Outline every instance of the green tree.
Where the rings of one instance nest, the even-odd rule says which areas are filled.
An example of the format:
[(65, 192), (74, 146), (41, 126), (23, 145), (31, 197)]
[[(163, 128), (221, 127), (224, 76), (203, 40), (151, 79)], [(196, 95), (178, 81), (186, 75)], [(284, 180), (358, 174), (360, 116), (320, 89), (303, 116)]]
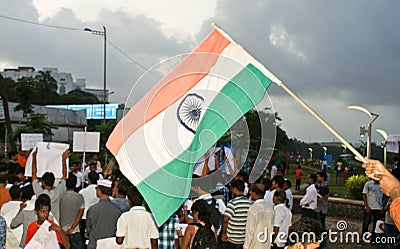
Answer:
[(42, 105), (51, 104), (55, 104), (59, 103), (60, 99), (60, 98), (57, 92), (58, 89), (57, 82), (51, 75), (52, 74), (48, 71), (39, 71), (39, 75), (35, 76), (34, 90), (34, 94), (36, 97), (34, 101), (34, 104)]
[(14, 109), (14, 111), (21, 111), (23, 112), (23, 116), (27, 118), (29, 113), (30, 114), (34, 113), (33, 106), (33, 104), (36, 98), (35, 94), (33, 89), (34, 89), (37, 81), (34, 78), (30, 77), (23, 77), (18, 80), (18, 82), (16, 85), (16, 99), (18, 103), (18, 104)]
[(66, 104), (99, 104), (100, 102), (97, 97), (93, 94), (76, 89), (71, 91), (67, 94), (61, 96), (61, 103)]
[(44, 114), (38, 114), (34, 113), (29, 116), (27, 123), (26, 124), (26, 125), (19, 128), (13, 133), (12, 141), (17, 141), (22, 133), (41, 133), (46, 137), (50, 139), (50, 142), (53, 134), (51, 129), (56, 129), (59, 127), (53, 123), (46, 120), (46, 115)]

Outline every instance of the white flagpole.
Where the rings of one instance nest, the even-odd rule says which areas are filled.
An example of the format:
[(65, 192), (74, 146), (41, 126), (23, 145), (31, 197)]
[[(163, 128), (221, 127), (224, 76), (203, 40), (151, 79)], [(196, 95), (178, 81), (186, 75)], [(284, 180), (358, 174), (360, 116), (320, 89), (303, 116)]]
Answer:
[(284, 84), (282, 82), (278, 85), (282, 88), (291, 96), (302, 106), (314, 117), (326, 128), (342, 143), (358, 158), (364, 163), (367, 163), (366, 159), (351, 145), (339, 134), (325, 121), (313, 110), (305, 103), (293, 92)]

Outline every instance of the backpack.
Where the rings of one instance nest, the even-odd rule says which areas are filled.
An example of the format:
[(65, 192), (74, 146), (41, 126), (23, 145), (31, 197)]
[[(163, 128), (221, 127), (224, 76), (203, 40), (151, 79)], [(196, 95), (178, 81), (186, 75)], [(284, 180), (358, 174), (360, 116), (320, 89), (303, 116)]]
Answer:
[(218, 249), (218, 245), (214, 232), (211, 227), (211, 226), (212, 225), (204, 226), (198, 223), (192, 223), (189, 225), (195, 225), (199, 228), (198, 229), (194, 237), (191, 247), (191, 249)]
[(209, 205), (209, 219), (211, 226), (212, 224), (217, 231), (220, 226), (221, 215), (219, 211), (215, 206), (216, 206), (216, 199), (214, 198), (212, 198), (212, 200), (211, 204), (207, 204)]

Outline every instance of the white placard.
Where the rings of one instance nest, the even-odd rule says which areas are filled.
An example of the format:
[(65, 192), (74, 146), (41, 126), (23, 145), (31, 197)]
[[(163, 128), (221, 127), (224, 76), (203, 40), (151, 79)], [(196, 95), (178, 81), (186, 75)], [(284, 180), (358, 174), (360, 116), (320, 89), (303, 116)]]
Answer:
[(99, 152), (100, 138), (100, 132), (74, 132), (73, 135), (73, 151), (76, 152)]
[(36, 147), (37, 143), (39, 142), (43, 142), (43, 134), (37, 133), (21, 133), (21, 144), (22, 150), (29, 150)]
[[(62, 178), (62, 155), (65, 150), (69, 149), (69, 144), (58, 143), (50, 142), (39, 142), (37, 145), (38, 152), (37, 155), (37, 177), (41, 177), (45, 172), (52, 172), (55, 176), (55, 178)], [(31, 152), (27, 159), (25, 170), (25, 176), (32, 176), (32, 154)], [(68, 158), (67, 160), (67, 166), (68, 164)]]
[(42, 249), (59, 248), (58, 242), (55, 231), (49, 231), (49, 227), (51, 226), (51, 222), (45, 221), (44, 222), (37, 231), (29, 242), (25, 248), (26, 249)]
[(394, 153), (399, 153), (399, 148), (400, 134), (391, 134), (389, 135), (388, 135), (386, 147), (387, 148), (387, 152)]

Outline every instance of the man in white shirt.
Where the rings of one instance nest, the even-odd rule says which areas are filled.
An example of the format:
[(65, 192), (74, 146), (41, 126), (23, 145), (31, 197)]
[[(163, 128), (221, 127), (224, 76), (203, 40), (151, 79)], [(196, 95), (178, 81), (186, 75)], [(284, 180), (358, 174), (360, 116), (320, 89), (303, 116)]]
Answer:
[(274, 208), (273, 197), (276, 190), (281, 189), (283, 188), (284, 182), (285, 182), (283, 177), (281, 176), (274, 176), (276, 177), (272, 178), (272, 184), (270, 190), (268, 190), (265, 192), (264, 199), (266, 200), (267, 204), (270, 208)]
[(271, 234), (273, 230), (274, 212), (273, 208), (269, 207), (265, 199), (263, 198), (264, 194), (264, 184), (254, 184), (252, 188), (251, 194), (251, 198), (255, 201), (249, 209), (248, 214), (246, 225), (245, 236), (245, 241), (243, 247), (245, 249), (268, 249), (271, 247), (271, 243), (269, 235)]
[[(83, 196), (84, 202), (84, 212), (82, 218), (80, 222), (80, 232), (83, 239), (85, 241), (84, 237), (86, 225), (86, 217), (88, 209), (92, 206), (98, 202), (98, 198), (96, 194), (97, 181), (99, 180), (99, 176), (98, 173), (94, 172), (90, 172), (88, 175), (88, 183), (89, 185), (85, 188), (79, 191), (79, 195), (80, 194)], [(92, 200), (94, 200), (97, 199), (96, 203)]]
[(288, 206), (289, 210), (292, 210), (293, 204), (293, 195), (291, 191), (291, 181), (287, 179), (286, 178), (283, 188), (284, 189), (286, 194), (286, 198), (288, 202)]
[(116, 242), (120, 245), (122, 244), (122, 248), (143, 248), (158, 249), (158, 238), (159, 236), (158, 229), (151, 214), (145, 210), (146, 209), (142, 206), (143, 198), (139, 192), (134, 186), (128, 193), (128, 198), (129, 202), (132, 207), (129, 211), (122, 214), (119, 218), (117, 222)]
[(306, 193), (300, 201), (300, 205), (302, 209), (302, 217), (307, 217), (316, 218), (315, 211), (314, 211), (317, 207), (317, 191), (315, 185), (315, 184), (317, 180), (317, 176), (314, 174), (308, 174), (306, 178), (306, 182), (308, 185), (307, 190), (306, 188)]
[(373, 225), (372, 232), (374, 232), (376, 224), (379, 218), (379, 215), (382, 211), (382, 205), (383, 193), (381, 189), (380, 190), (380, 185), (379, 181), (371, 180), (370, 180), (364, 184), (363, 192), (363, 199), (365, 207), (362, 231), (363, 233), (368, 232), (369, 225), (371, 221), (372, 217), (373, 219)]
[(17, 214), (20, 208), (21, 200), (21, 191), (19, 187), (13, 185), (9, 190), (10, 195), (12, 199), (11, 201), (5, 203), (1, 208), (0, 215), (3, 216), (6, 221), (7, 227), (6, 244), (6, 248), (19, 248), (19, 246), (23, 231), (23, 227), (19, 227), (15, 229), (10, 229), (10, 224), (12, 220)]
[(291, 211), (287, 208), (285, 204), (286, 198), (286, 194), (284, 190), (277, 190), (274, 195), (274, 201), (275, 205), (274, 209), (275, 213), (274, 222), (273, 226), (274, 226), (273, 230), (274, 234), (273, 233), (274, 248), (284, 248), (288, 238), (291, 225), (292, 217)]

